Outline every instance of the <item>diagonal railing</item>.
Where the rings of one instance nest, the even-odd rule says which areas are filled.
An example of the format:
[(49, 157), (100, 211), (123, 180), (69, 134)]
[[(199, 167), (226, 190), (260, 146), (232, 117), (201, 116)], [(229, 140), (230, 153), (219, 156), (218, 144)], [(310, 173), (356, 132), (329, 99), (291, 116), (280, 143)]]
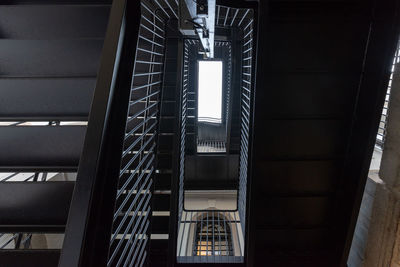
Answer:
[(114, 0), (112, 5), (93, 102), (89, 118), (88, 126), (66, 229), (65, 238), (60, 260), (59, 266), (143, 266), (147, 263), (150, 234), (151, 205), (153, 189), (153, 176), (155, 172), (155, 156), (159, 113), (159, 98), (161, 94), (165, 46), (165, 22), (177, 12), (177, 2), (165, 0), (161, 1), (138, 1)]

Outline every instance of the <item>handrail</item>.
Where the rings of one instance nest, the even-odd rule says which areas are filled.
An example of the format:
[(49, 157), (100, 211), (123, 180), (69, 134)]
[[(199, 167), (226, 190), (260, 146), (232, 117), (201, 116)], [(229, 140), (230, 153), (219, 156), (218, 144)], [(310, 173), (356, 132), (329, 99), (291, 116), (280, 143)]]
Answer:
[(111, 234), (111, 229), (118, 183), (118, 178), (125, 131), (126, 120), (129, 108), (129, 100), (135, 55), (140, 23), (140, 1), (114, 0), (111, 9), (106, 36), (104, 43), (99, 71), (84, 144), (79, 166), (77, 179), (69, 213), (64, 242), (59, 263), (59, 267), (84, 266), (106, 266)]

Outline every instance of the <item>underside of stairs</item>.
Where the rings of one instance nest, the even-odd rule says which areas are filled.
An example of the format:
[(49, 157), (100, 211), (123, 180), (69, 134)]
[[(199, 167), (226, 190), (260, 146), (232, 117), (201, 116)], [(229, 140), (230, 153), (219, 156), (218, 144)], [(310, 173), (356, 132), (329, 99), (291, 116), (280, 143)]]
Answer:
[[(76, 174), (85, 136), (87, 121), (96, 83), (97, 75), (110, 9), (110, 1), (54, 1), (50, 3), (43, 1), (3, 1), (0, 5), (0, 66), (0, 119), (1, 123), (0, 136), (0, 168), (3, 173), (0, 184), (0, 230), (3, 240), (12, 239), (11, 243), (0, 251), (0, 266), (57, 266), (61, 247), (54, 244), (62, 242), (75, 182), (73, 181)], [(46, 236), (56, 236), (57, 242), (45, 245)], [(67, 173), (73, 179), (63, 179), (62, 173)]]

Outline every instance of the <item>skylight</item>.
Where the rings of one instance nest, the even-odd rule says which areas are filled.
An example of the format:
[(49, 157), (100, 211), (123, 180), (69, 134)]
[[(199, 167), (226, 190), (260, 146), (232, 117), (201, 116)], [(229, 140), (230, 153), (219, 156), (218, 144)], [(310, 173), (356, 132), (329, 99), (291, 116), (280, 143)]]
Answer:
[(221, 123), (222, 121), (222, 65), (222, 61), (199, 61), (198, 70), (198, 121), (202, 122)]

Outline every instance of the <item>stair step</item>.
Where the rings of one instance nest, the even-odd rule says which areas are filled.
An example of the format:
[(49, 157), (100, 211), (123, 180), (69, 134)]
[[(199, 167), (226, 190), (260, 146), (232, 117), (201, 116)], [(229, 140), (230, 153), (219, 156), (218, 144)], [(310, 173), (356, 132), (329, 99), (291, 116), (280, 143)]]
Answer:
[(157, 240), (151, 240), (150, 247), (149, 266), (167, 266), (168, 250), (168, 244), (169, 240), (161, 240), (155, 239)]
[(168, 234), (169, 232), (169, 221), (170, 217), (168, 216), (152, 216), (152, 231), (151, 229), (152, 234)]
[(0, 169), (3, 171), (26, 171), (33, 170), (35, 171), (46, 170), (63, 171), (61, 170), (72, 171), (77, 169), (85, 135), (86, 126), (6, 126), (0, 128), (0, 160), (1, 164)]
[(0, 265), (2, 267), (38, 267), (36, 266), (45, 267), (54, 267), (58, 266), (58, 263), (60, 254), (60, 250), (50, 249), (52, 250), (38, 250), (34, 249), (30, 250), (14, 250), (2, 249), (0, 252), (0, 260), (1, 258)]
[(9, 39), (66, 39), (89, 38), (104, 38), (110, 9), (109, 5), (15, 5), (0, 5), (0, 26), (2, 30), (0, 38)]
[(4, 182), (0, 183), (0, 232), (42, 232), (63, 231), (67, 220), (70, 203), (74, 186), (74, 182), (55, 182)]
[[(51, 2), (54, 4), (79, 4), (86, 5), (84, 4), (94, 5), (98, 5), (111, 4), (112, 0), (52, 0)], [(34, 1), (30, 0), (2, 0), (0, 5), (23, 5), (27, 4), (28, 5), (32, 5), (32, 3), (34, 3), (38, 5), (41, 4), (47, 4), (50, 2), (46, 0), (38, 0)]]
[(175, 111), (176, 103), (174, 102), (167, 102), (163, 101), (162, 104), (162, 110), (161, 112), (162, 116), (173, 116), (175, 115)]
[(172, 169), (173, 159), (171, 154), (158, 154), (157, 165), (158, 168), (163, 169)]
[(68, 120), (83, 121), (87, 120), (94, 90), (96, 82), (96, 78), (36, 78), (18, 79), (6, 78), (0, 80), (0, 87), (4, 97), (0, 98), (0, 119), (14, 121), (43, 120), (43, 121), (52, 120)]
[(174, 116), (170, 116), (168, 117), (164, 116), (160, 121), (160, 131), (162, 132), (166, 132), (173, 133), (175, 131), (175, 127), (176, 119)]
[(170, 211), (170, 194), (154, 194), (153, 197), (153, 211)]
[(96, 77), (99, 64), (101, 51), (103, 44), (103, 39), (79, 39), (57, 40), (20, 40), (0, 39), (0, 57), (3, 62), (7, 62), (7, 64), (3, 64), (0, 72), (0, 76), (5, 77)]
[(171, 174), (163, 173), (165, 174), (157, 173), (156, 173), (154, 178), (155, 190), (170, 190), (171, 188), (171, 182), (172, 176)]

